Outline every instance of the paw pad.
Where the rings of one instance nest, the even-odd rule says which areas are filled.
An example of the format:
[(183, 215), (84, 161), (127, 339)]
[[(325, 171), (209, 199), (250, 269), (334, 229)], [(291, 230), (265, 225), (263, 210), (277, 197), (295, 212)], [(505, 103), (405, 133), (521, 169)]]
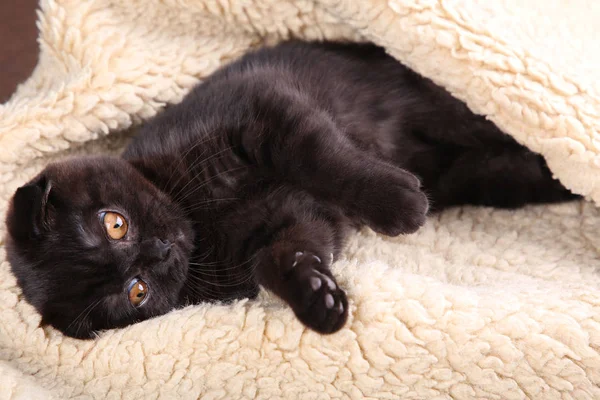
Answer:
[(309, 327), (321, 333), (331, 333), (340, 329), (346, 321), (347, 315), (347, 299), (344, 291), (339, 288), (327, 267), (333, 260), (333, 253), (325, 257), (329, 264), (323, 265), (321, 257), (310, 252), (304, 251), (294, 252), (291, 263), (290, 274), (291, 283), (293, 287), (291, 291), (297, 293), (297, 298), (290, 303), (300, 320)]
[(311, 289), (312, 287), (313, 291), (317, 291), (322, 285), (322, 281), (318, 277), (314, 277), (314, 276), (310, 278)]
[(335, 302), (334, 298), (333, 297), (329, 292), (328, 294), (326, 294), (324, 298), (325, 302), (325, 306), (329, 309), (330, 309), (334, 306)]

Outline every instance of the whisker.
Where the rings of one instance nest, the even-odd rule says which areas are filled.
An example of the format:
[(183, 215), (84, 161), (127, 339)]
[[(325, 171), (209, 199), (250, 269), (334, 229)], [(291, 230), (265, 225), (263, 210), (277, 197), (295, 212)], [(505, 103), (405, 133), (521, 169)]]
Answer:
[[(206, 158), (202, 159), (200, 157), (187, 168), (189, 171), (193, 171), (196, 167), (203, 164), (224, 153), (233, 149), (233, 146), (229, 146), (224, 149), (217, 152), (211, 155)], [(189, 185), (195, 180), (191, 178), (177, 193), (170, 196), (176, 201), (180, 201), (179, 196), (187, 187)]]
[[(239, 166), (241, 167), (237, 167), (230, 169), (226, 170), (214, 175), (208, 179), (203, 182), (201, 182), (198, 186), (194, 188), (189, 192), (185, 193), (183, 198), (182, 198), (177, 201), (183, 200), (193, 194), (199, 190), (203, 188), (211, 182), (224, 174), (230, 173), (239, 170), (246, 168), (245, 166)], [(189, 184), (191, 181), (187, 183)]]
[(188, 264), (190, 265), (201, 266), (199, 267), (207, 266), (207, 267), (219, 265), (222, 263), (217, 261), (211, 262), (207, 262), (203, 263), (193, 262), (189, 261)]
[(198, 276), (191, 275), (187, 276), (198, 282), (203, 283), (208, 285), (210, 286), (226, 288), (236, 287), (247, 282), (252, 278), (253, 274), (249, 273), (251, 274), (246, 275), (243, 280), (237, 281), (233, 281), (232, 283), (228, 284), (208, 281)]
[(96, 306), (94, 305), (102, 300), (100, 299), (95, 302), (90, 303), (85, 309), (81, 311), (79, 315), (67, 326), (66, 330), (68, 331), (73, 324), (77, 322), (79, 318), (81, 318), (86, 311), (91, 307)]
[[(203, 140), (200, 140), (196, 142), (188, 149), (183, 153), (179, 157), (179, 161), (177, 166), (171, 165), (172, 171), (169, 178), (163, 187), (163, 191), (167, 190), (169, 184), (175, 175), (178, 169), (184, 162), (187, 156), (195, 149), (202, 144), (204, 144), (214, 139), (211, 134), (207, 132), (208, 137)], [(174, 185), (176, 186), (181, 180), (182, 176), (181, 175)], [(204, 155), (204, 150), (203, 152), (201, 155)]]
[[(78, 334), (83, 325), (83, 323), (86, 317), (101, 303), (102, 299), (100, 299), (96, 301), (91, 308), (89, 307), (88, 306), (89, 309), (82, 318), (78, 318), (79, 320), (77, 329), (75, 333), (75, 336), (78, 336)], [(83, 311), (81, 315), (80, 313), (80, 317), (83, 313)]]
[[(255, 258), (258, 256), (254, 254), (245, 261), (239, 263), (239, 264), (226, 268), (221, 268), (218, 270), (222, 271), (225, 271), (239, 268), (250, 262)], [(223, 263), (219, 261), (214, 261), (216, 262), (204, 263), (198, 263), (190, 262), (190, 264), (201, 266), (207, 265), (208, 266), (214, 265), (223, 264)], [(251, 268), (255, 270), (255, 265)]]
[(186, 281), (186, 287), (191, 293), (192, 294), (202, 299), (208, 300), (214, 298), (219, 299), (217, 298), (222, 297), (221, 293), (215, 291), (210, 288), (206, 287), (193, 286), (188, 282), (190, 281)]
[[(189, 271), (189, 275), (193, 277), (199, 277), (199, 275), (209, 276), (215, 278), (232, 278), (245, 277), (250, 274), (254, 272), (250, 270), (241, 270), (236, 273), (223, 275), (224, 270), (217, 269), (207, 270), (200, 270), (196, 269)], [(239, 269), (239, 267), (235, 267), (233, 268)]]
[[(226, 268), (219, 268), (215, 270), (218, 272), (224, 272), (233, 270), (241, 268), (246, 263), (242, 263), (244, 264), (241, 264), (230, 266)], [(202, 267), (206, 266), (207, 267), (215, 267), (224, 264), (222, 264), (218, 262), (213, 262), (215, 263), (189, 263), (196, 266)], [(189, 271), (202, 271), (199, 269), (192, 269)]]
[(203, 253), (197, 256), (199, 259), (200, 257), (199, 261), (201, 262), (205, 259), (214, 251), (215, 247), (215, 245), (212, 245)]
[[(216, 129), (207, 129), (206, 125), (203, 121), (199, 120), (197, 122), (202, 125), (199, 129), (205, 136), (204, 140), (199, 140), (194, 143), (189, 149), (179, 156), (179, 162), (176, 168), (174, 168), (168, 181), (163, 190), (167, 190), (168, 184), (172, 178), (175, 174), (177, 170), (183, 163), (188, 155), (195, 149), (202, 144), (209, 142), (215, 138), (214, 134), (216, 131)], [(180, 182), (184, 175), (182, 174), (175, 183), (174, 186), (175, 186)], [(202, 157), (206, 151), (205, 148), (199, 157)], [(173, 167), (173, 164), (170, 166)]]
[[(252, 264), (252, 268), (242, 270), (237, 274), (226, 276), (218, 275), (219, 272), (235, 269), (239, 269), (244, 265), (254, 260), (257, 255), (253, 255), (245, 261), (233, 266), (227, 268), (210, 270), (215, 273), (215, 275), (211, 275), (204, 271), (201, 271), (197, 269), (190, 269), (188, 272), (188, 282), (192, 281), (197, 283), (201, 283), (207, 285), (217, 287), (227, 288), (239, 286), (253, 279), (256, 268), (256, 264)], [(199, 277), (198, 273), (202, 274), (202, 272), (207, 276), (214, 278), (223, 278), (234, 279), (230, 284), (208, 281), (200, 276)]]
[(232, 201), (239, 200), (239, 198), (232, 197), (234, 198), (227, 198), (211, 199), (199, 202), (188, 207), (182, 208), (182, 211), (186, 213), (192, 212), (202, 208), (200, 207), (203, 206), (210, 204), (222, 202), (227, 201)]

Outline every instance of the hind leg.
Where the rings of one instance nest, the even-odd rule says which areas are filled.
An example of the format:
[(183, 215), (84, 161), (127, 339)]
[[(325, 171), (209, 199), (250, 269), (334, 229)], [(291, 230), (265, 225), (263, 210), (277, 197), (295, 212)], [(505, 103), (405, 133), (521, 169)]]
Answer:
[(524, 147), (516, 145), (498, 146), (488, 149), (469, 149), (461, 152), (436, 181), (427, 190), (431, 196), (433, 209), (440, 210), (447, 207), (465, 204), (487, 206), (502, 208), (515, 208), (534, 203), (547, 203), (560, 202), (579, 198), (562, 186), (559, 181), (554, 179), (542, 156), (534, 153)]

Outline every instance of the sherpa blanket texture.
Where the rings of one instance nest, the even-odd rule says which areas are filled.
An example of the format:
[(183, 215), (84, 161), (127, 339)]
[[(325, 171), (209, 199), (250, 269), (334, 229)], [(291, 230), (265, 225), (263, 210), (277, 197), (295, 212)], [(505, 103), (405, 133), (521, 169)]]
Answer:
[(0, 399), (253, 399), (600, 399), (600, 210), (600, 85), (600, 2), (593, 0), (137, 0), (41, 0), (39, 16), (40, 61), (32, 75), (0, 109), (0, 211), (3, 216), (11, 193), (50, 161), (74, 154), (118, 154), (138, 125), (170, 103), (177, 103), (190, 88), (221, 65), (257, 46), (289, 38), (369, 40), (385, 47), (393, 57), (443, 86), (534, 151), (544, 154), (555, 176), (588, 201), (504, 211), (468, 207), (453, 209), (433, 218), (416, 234), (392, 239), (364, 230), (353, 236), (342, 259), (333, 268), (350, 296), (351, 316), (345, 329), (333, 336), (321, 336), (305, 329), (279, 300), (263, 293), (258, 301), (243, 301), (227, 306), (199, 304), (124, 329), (105, 332), (94, 342), (66, 338), (51, 328), (38, 328), (40, 318), (22, 297), (0, 247)]

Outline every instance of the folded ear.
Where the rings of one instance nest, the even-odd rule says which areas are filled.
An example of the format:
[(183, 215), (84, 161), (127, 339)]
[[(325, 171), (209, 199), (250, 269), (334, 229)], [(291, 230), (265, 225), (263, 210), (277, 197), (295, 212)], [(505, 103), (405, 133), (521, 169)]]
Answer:
[(52, 186), (51, 182), (42, 174), (32, 181), (18, 189), (13, 197), (11, 207), (7, 216), (7, 227), (10, 234), (17, 239), (23, 239), (32, 238), (38, 236), (47, 228), (48, 216), (48, 200)]

